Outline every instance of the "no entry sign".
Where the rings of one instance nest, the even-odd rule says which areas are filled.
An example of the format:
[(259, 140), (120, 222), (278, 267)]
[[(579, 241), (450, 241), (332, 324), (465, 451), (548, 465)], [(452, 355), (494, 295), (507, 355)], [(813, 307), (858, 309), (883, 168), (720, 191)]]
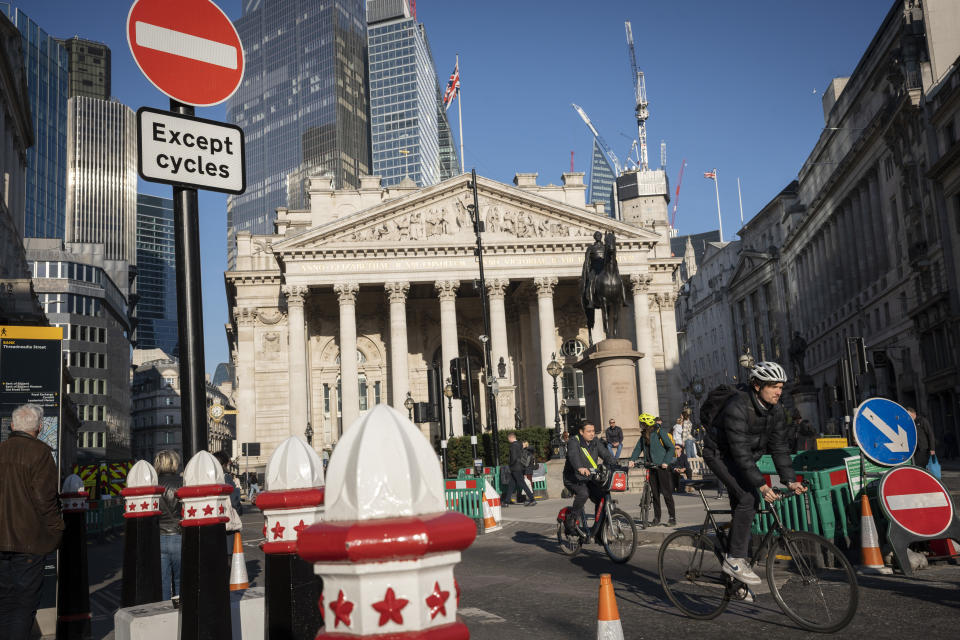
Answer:
[(938, 537), (949, 528), (953, 520), (953, 505), (945, 488), (931, 475), (924, 470), (914, 467), (902, 467), (889, 471), (881, 480), (879, 492), (881, 506), (888, 518), (911, 534), (921, 537)]
[(211, 106), (224, 101), (234, 93), (242, 80), (244, 69), (244, 56), (241, 41), (232, 23), (219, 7), (208, 0), (136, 0), (130, 10), (127, 21), (127, 37), (132, 54), (143, 73), (160, 91), (179, 102), (195, 106)]

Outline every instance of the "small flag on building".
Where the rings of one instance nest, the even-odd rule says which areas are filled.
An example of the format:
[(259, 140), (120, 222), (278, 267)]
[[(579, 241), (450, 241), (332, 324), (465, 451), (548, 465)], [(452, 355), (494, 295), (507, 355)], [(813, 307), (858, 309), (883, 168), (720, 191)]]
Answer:
[(460, 83), (459, 64), (457, 60), (454, 70), (449, 78), (447, 86), (443, 96), (443, 104), (445, 109), (449, 109), (460, 88)]
[(712, 169), (714, 170), (704, 172), (704, 178), (716, 180), (716, 169)]

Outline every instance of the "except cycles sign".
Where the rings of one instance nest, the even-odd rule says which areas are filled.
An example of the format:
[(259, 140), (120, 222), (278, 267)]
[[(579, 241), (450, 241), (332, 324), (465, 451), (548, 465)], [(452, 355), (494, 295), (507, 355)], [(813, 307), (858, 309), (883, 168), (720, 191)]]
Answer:
[(137, 111), (138, 135), (138, 172), (145, 180), (181, 186), (189, 186), (235, 194), (245, 191), (244, 139), (242, 129), (219, 122), (142, 107)]

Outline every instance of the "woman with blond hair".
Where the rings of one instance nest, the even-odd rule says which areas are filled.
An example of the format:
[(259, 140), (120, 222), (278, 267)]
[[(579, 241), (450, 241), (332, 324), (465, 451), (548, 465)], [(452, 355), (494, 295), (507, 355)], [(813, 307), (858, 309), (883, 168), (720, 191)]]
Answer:
[(160, 522), (161, 580), (163, 600), (169, 600), (173, 597), (179, 597), (181, 577), (181, 529), (180, 525), (181, 501), (176, 495), (176, 490), (182, 486), (180, 467), (180, 456), (175, 450), (161, 450), (155, 455), (154, 466), (158, 474), (158, 484), (164, 488), (160, 503), (161, 509)]

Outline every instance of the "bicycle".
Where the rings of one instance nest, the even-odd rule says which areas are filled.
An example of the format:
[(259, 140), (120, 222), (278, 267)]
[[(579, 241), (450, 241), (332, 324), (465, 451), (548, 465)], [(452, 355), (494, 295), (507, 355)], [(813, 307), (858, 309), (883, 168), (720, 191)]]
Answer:
[(650, 483), (650, 468), (644, 469), (645, 479), (644, 486), (641, 495), (641, 499), (639, 504), (640, 510), (640, 516), (637, 523), (641, 529), (646, 529), (650, 524), (649, 515), (653, 505), (653, 500), (652, 489)]
[[(752, 568), (765, 556), (766, 581), (778, 605), (788, 617), (807, 630), (828, 633), (839, 631), (850, 623), (857, 610), (859, 594), (855, 571), (846, 557), (834, 544), (813, 533), (786, 529), (775, 508), (765, 505), (758, 513), (772, 515), (772, 525), (749, 561)], [(715, 515), (732, 514), (732, 510), (711, 510), (701, 488), (710, 481), (699, 480), (687, 483), (695, 487), (703, 502), (706, 513), (703, 525), (696, 531), (677, 531), (664, 540), (658, 553), (658, 569), (661, 583), (669, 600), (689, 617), (706, 621), (720, 615), (732, 599), (747, 600), (751, 594), (747, 586), (724, 573), (722, 567), (728, 548), (727, 532), (714, 519)]]
[(633, 519), (624, 511), (616, 507), (617, 502), (610, 497), (611, 492), (627, 491), (627, 474), (619, 465), (615, 471), (602, 465), (590, 472), (590, 481), (596, 483), (601, 487), (603, 494), (596, 509), (594, 523), (585, 536), (578, 533), (567, 533), (565, 525), (567, 518), (575, 517), (570, 506), (562, 508), (557, 517), (557, 540), (563, 553), (571, 557), (577, 554), (584, 544), (588, 544), (599, 538), (607, 554), (613, 562), (622, 564), (630, 560), (637, 547), (638, 535)]

